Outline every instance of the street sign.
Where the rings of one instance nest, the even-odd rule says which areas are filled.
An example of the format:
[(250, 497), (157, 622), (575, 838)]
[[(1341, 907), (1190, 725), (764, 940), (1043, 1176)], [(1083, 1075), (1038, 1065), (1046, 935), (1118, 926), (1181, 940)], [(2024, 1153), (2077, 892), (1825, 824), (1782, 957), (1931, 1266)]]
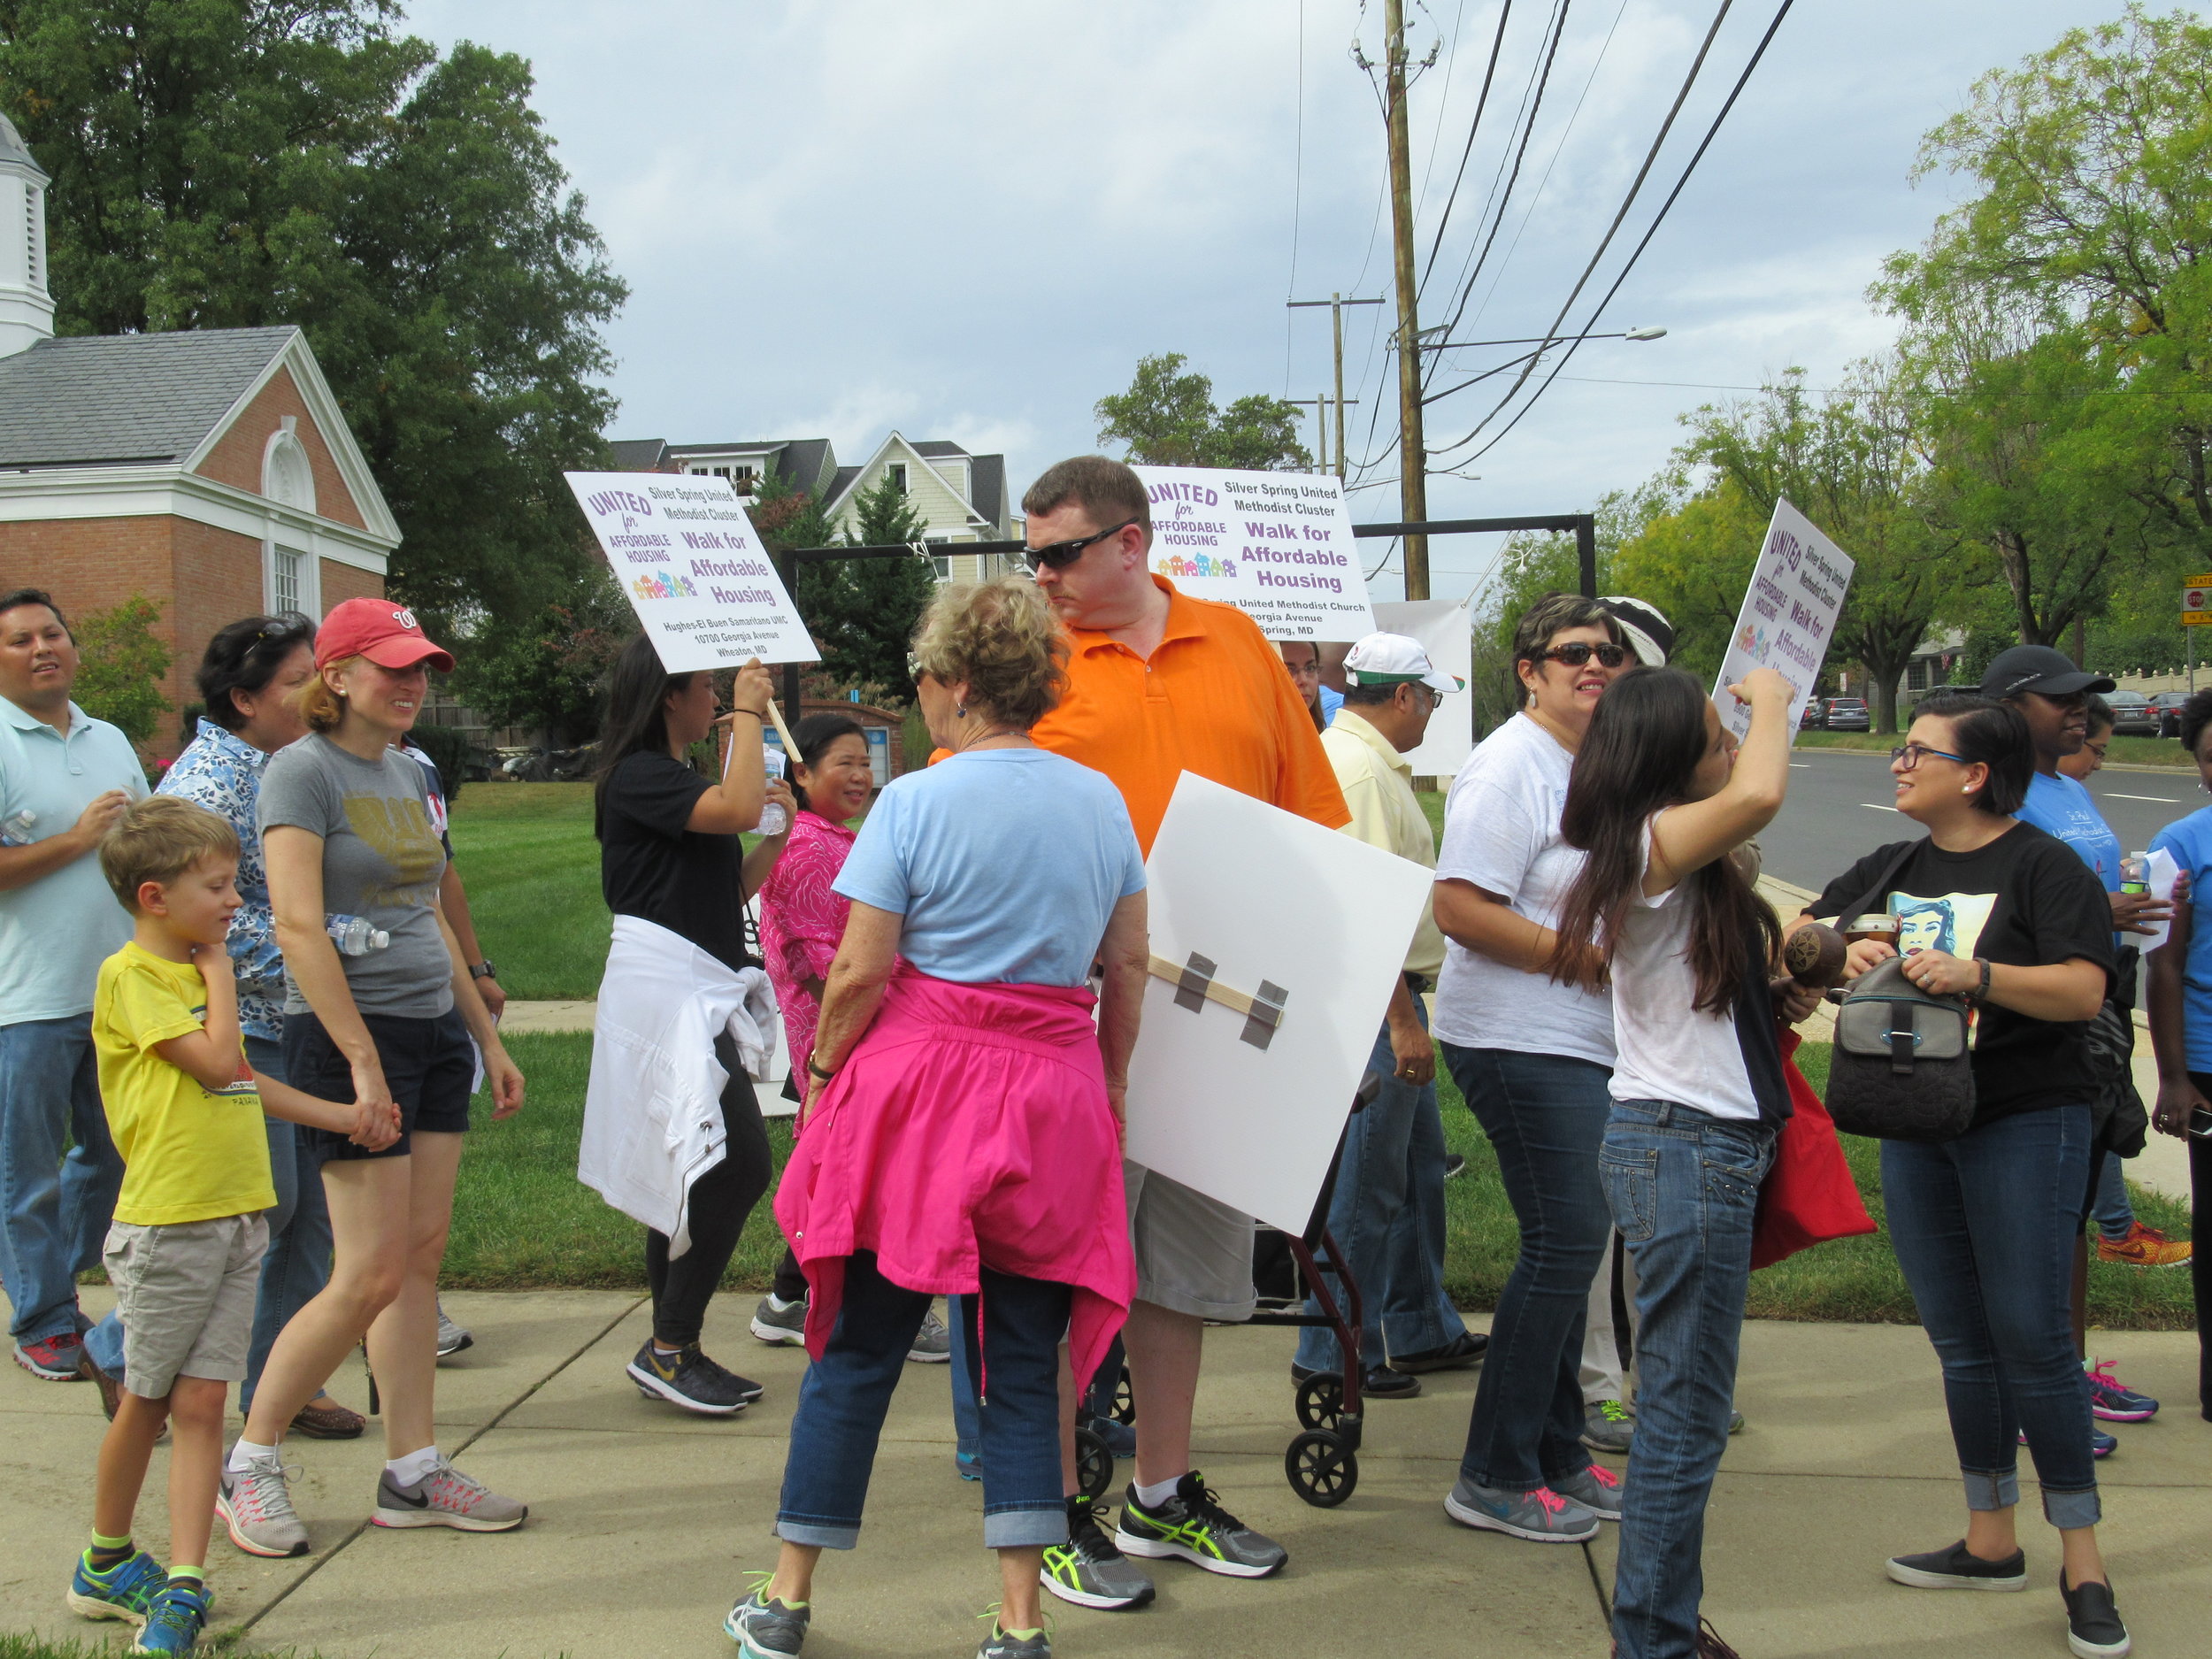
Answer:
[(2183, 626), (2212, 626), (2212, 573), (2186, 578), (2182, 590), (2180, 619)]

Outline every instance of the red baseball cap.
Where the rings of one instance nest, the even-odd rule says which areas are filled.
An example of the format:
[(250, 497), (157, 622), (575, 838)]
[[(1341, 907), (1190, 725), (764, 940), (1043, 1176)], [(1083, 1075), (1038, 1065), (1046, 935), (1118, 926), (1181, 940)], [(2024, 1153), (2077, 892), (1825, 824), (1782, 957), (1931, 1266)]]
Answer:
[(389, 669), (402, 669), (426, 661), (442, 673), (453, 671), (454, 658), (424, 634), (411, 610), (387, 600), (363, 597), (346, 600), (325, 616), (315, 640), (315, 662), (318, 669), (357, 655)]

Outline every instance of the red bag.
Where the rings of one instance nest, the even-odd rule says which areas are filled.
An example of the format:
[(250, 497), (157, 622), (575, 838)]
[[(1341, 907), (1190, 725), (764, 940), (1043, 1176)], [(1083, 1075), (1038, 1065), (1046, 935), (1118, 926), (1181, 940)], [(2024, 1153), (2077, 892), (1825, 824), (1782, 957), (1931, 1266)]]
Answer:
[(1876, 1226), (1861, 1199), (1830, 1115), (1793, 1060), (1801, 1037), (1793, 1029), (1780, 1033), (1785, 1074), (1794, 1113), (1780, 1132), (1772, 1165), (1762, 1187), (1755, 1218), (1751, 1265), (1755, 1269), (1772, 1264), (1824, 1240), (1874, 1233)]

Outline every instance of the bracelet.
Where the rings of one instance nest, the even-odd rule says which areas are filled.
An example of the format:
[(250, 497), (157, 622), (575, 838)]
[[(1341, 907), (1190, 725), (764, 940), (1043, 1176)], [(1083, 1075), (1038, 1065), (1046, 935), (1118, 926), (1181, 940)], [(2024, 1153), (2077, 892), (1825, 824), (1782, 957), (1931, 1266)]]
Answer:
[(1971, 1002), (1978, 1003), (1985, 1000), (1990, 990), (1992, 976), (1992, 965), (1989, 960), (1977, 958), (1980, 972), (1978, 984), (1974, 989), (1967, 994), (1967, 1000)]
[(765, 713), (741, 706), (733, 707), (732, 713), (746, 715), (764, 725), (767, 718)]
[(808, 1072), (818, 1080), (826, 1081), (832, 1079), (835, 1074), (833, 1071), (823, 1071), (810, 1056), (807, 1064)]

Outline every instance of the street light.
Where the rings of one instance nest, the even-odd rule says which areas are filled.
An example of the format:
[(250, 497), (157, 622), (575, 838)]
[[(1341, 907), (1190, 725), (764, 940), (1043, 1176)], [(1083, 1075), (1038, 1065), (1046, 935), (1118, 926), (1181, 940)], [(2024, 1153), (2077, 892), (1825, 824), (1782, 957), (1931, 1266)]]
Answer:
[[(1588, 339), (1616, 338), (1642, 342), (1664, 337), (1669, 331), (1663, 327), (1646, 326), (1631, 327), (1624, 331), (1585, 334), (1564, 336), (1529, 337), (1466, 342), (1423, 342), (1420, 349), (1432, 350), (1515, 344), (1531, 344), (1544, 346)], [(1441, 329), (1422, 331), (1425, 334), (1446, 331), (1448, 325)]]

